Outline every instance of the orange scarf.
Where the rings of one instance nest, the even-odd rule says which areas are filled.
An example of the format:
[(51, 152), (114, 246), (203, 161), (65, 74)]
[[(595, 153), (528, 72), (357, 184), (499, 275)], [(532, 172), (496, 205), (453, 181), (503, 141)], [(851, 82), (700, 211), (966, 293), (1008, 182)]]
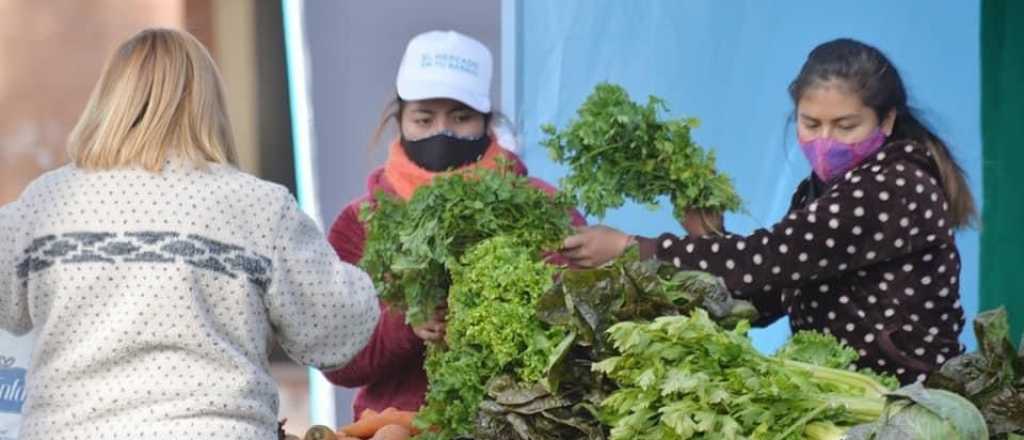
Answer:
[[(404, 200), (409, 200), (419, 187), (429, 184), (436, 175), (443, 175), (447, 173), (436, 173), (422, 169), (407, 156), (399, 140), (395, 140), (389, 148), (389, 155), (384, 166), (384, 177), (391, 185), (397, 194)], [(489, 169), (497, 169), (497, 157), (504, 157), (508, 160), (508, 156), (492, 135), (490, 144), (479, 161), (456, 170), (455, 172), (481, 167)]]

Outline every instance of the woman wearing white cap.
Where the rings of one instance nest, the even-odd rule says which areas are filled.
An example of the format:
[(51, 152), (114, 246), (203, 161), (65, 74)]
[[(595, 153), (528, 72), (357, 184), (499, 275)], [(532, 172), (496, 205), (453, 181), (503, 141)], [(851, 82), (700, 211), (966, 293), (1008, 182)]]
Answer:
[[(489, 94), (493, 63), (490, 51), (479, 41), (453, 31), (433, 31), (416, 36), (409, 42), (397, 76), (397, 98), (377, 133), (393, 118), (399, 127), (400, 136), (391, 143), (386, 164), (369, 175), (366, 195), (350, 202), (342, 211), (331, 228), (329, 239), (340, 257), (349, 263), (357, 263), (362, 257), (366, 236), (364, 226), (358, 219), (360, 207), (373, 200), (379, 190), (408, 200), (419, 187), (429, 184), (436, 175), (454, 170), (474, 167), (495, 168), (500, 157), (512, 163), (515, 172), (524, 175), (528, 172), (517, 156), (498, 144), (491, 125), (493, 115)], [(328, 379), (337, 385), (360, 388), (354, 404), (355, 415), (369, 408), (378, 411), (390, 407), (406, 410), (417, 410), (423, 403), (428, 381), (423, 367), (425, 342), (441, 341), (445, 332), (443, 311), (426, 323), (413, 327), (406, 324), (404, 314), (381, 303), (382, 315), (370, 343), (347, 367), (327, 374)], [(555, 188), (543, 181), (530, 179), (534, 186), (553, 193)], [(582, 216), (573, 211), (574, 224), (584, 223)]]

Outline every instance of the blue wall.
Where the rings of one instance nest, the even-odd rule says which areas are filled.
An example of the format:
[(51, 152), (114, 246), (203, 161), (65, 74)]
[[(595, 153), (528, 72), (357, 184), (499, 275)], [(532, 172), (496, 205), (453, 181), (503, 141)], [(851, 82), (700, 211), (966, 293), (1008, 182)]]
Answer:
[[(644, 1), (582, 0), (516, 0), (515, 8), (507, 8), (503, 23), (515, 25), (516, 62), (516, 118), (523, 133), (526, 161), (533, 175), (555, 182), (565, 171), (551, 162), (540, 144), (540, 124), (551, 122), (563, 127), (597, 82), (610, 81), (624, 85), (638, 101), (651, 94), (667, 99), (673, 115), (697, 116), (702, 122), (695, 140), (718, 151), (719, 167), (733, 177), (749, 213), (727, 216), (728, 227), (739, 234), (770, 225), (783, 216), (794, 187), (810, 171), (785, 120), (792, 107), (785, 90), (809, 52), (816, 44), (838, 37), (853, 37), (884, 50), (899, 68), (910, 91), (912, 104), (924, 110), (923, 115), (950, 144), (970, 177), (976, 197), (981, 200), (981, 173), (979, 21), (980, 6), (977, 0), (937, 3), (923, 0), (892, 2), (879, 0), (802, 2), (648, 0)], [(629, 205), (608, 215), (602, 222), (635, 233), (653, 235), (666, 231), (681, 232), (668, 207), (654, 213)], [(957, 236), (963, 260), (962, 291), (964, 306), (972, 320), (978, 305), (978, 235), (973, 230)], [(774, 348), (788, 336), (788, 323), (782, 322), (754, 334), (756, 344), (767, 351)], [(973, 347), (973, 330), (969, 325), (962, 340)]]

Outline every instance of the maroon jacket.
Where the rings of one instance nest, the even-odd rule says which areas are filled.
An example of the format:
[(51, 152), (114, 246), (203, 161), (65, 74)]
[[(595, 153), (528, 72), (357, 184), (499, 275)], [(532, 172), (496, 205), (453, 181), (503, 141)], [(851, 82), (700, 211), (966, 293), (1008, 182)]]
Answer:
[[(424, 402), (427, 389), (427, 379), (423, 364), (425, 356), (425, 344), (406, 323), (404, 314), (381, 302), (381, 316), (370, 342), (345, 368), (325, 373), (328, 380), (336, 385), (359, 389), (354, 404), (356, 419), (366, 408), (379, 411), (392, 406), (401, 410), (417, 411)], [(369, 175), (367, 194), (349, 203), (340, 214), (330, 229), (329, 240), (341, 259), (352, 264), (358, 264), (362, 257), (366, 238), (365, 228), (358, 218), (360, 208), (365, 203), (374, 201), (374, 194), (382, 190), (389, 194), (396, 193), (385, 177), (382, 167)], [(533, 186), (553, 194), (556, 190), (553, 186), (539, 179), (529, 178)], [(521, 175), (527, 175), (527, 169), (518, 157), (508, 154), (514, 159), (516, 172)], [(572, 213), (572, 224), (579, 226), (585, 224), (585, 219), (575, 209)]]

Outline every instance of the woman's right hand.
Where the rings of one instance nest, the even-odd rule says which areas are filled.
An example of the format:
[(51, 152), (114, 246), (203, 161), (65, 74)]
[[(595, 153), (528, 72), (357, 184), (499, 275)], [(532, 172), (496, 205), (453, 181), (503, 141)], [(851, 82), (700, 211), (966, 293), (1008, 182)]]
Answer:
[(722, 213), (699, 209), (687, 209), (685, 216), (680, 222), (683, 227), (690, 236), (698, 237), (708, 235), (724, 235), (724, 221)]
[(412, 327), (414, 334), (425, 341), (435, 343), (444, 341), (446, 330), (446, 324), (447, 306), (441, 306), (436, 309), (432, 318), (421, 324)]

